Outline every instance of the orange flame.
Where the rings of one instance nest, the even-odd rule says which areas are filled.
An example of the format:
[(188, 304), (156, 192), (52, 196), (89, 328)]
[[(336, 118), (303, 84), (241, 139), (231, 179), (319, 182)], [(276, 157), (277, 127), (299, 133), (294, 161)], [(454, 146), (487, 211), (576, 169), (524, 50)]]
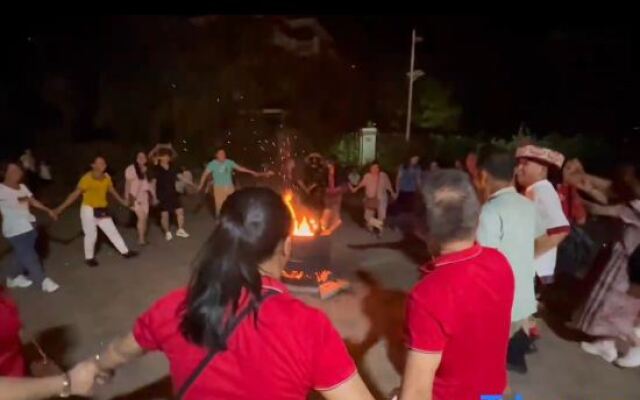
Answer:
[(310, 237), (314, 236), (314, 230), (317, 230), (317, 224), (315, 220), (311, 219), (307, 219), (304, 215), (299, 223), (298, 221), (295, 210), (293, 206), (293, 196), (292, 192), (288, 191), (284, 194), (283, 198), (290, 212), (295, 225), (293, 235), (295, 236)]

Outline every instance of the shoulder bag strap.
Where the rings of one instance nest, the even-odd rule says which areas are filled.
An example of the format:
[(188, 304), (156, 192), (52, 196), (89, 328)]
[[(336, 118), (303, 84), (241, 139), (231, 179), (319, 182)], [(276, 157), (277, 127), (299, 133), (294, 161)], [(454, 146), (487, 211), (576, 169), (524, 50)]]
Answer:
[[(182, 400), (190, 388), (198, 379), (211, 361), (220, 351), (218, 348), (214, 350), (210, 350), (203, 360), (201, 361), (193, 372), (181, 387), (176, 396), (176, 400)], [(245, 307), (230, 323), (227, 331), (225, 335), (225, 339), (228, 340), (239, 325), (250, 315), (253, 310), (251, 307)], [(261, 306), (264, 301), (269, 298), (281, 293), (275, 290), (269, 290), (263, 295), (257, 306)]]

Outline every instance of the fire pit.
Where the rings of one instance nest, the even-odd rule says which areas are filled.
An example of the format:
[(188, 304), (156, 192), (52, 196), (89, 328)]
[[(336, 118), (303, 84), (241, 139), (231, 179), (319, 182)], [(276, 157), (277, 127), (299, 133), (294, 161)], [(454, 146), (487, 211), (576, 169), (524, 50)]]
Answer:
[(283, 282), (293, 291), (318, 294), (323, 300), (330, 297), (349, 287), (349, 282), (336, 278), (331, 266), (331, 232), (323, 231), (317, 222), (311, 217), (303, 216), (301, 221), (298, 221), (291, 193), (286, 193), (284, 199), (290, 210), (295, 224), (292, 246), (292, 256), (283, 274)]

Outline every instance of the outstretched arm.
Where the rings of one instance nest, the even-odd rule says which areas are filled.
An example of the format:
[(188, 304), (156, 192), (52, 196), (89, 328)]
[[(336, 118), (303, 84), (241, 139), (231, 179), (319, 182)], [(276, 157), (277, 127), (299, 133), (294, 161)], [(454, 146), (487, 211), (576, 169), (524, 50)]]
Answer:
[(202, 174), (198, 188), (198, 191), (202, 191), (209, 176), (212, 176), (212, 174), (210, 170), (206, 169), (205, 170)]
[(114, 186), (110, 186), (108, 190), (111, 195), (120, 203), (125, 207), (129, 207), (129, 203), (124, 199), (120, 196), (120, 194), (112, 187)]
[(115, 339), (108, 345), (106, 349), (96, 356), (96, 362), (99, 369), (103, 371), (112, 371), (125, 364), (133, 360), (142, 356), (145, 352), (135, 339), (135, 338), (132, 332), (123, 337)]
[(29, 204), (33, 207), (37, 209), (41, 210), (45, 212), (53, 219), (57, 219), (57, 217), (54, 211), (48, 207), (44, 205), (39, 201), (32, 196), (33, 197), (29, 197)]
[(83, 191), (80, 187), (79, 187), (75, 189), (55, 211), (56, 215), (61, 213), (72, 204), (82, 195)]
[(64, 392), (67, 380), (71, 394), (75, 396), (90, 396), (93, 391), (95, 378), (98, 372), (97, 364), (91, 361), (86, 361), (78, 364), (68, 372), (66, 376), (62, 375), (40, 378), (18, 378), (0, 377), (0, 400), (43, 400), (58, 396)]

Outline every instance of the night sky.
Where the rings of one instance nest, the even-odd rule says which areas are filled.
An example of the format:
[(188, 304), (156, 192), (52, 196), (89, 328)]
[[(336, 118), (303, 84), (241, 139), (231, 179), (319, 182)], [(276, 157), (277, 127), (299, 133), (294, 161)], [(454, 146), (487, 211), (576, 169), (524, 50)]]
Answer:
[[(542, 18), (524, 20), (517, 17), (448, 17), (318, 16), (319, 20), (334, 38), (340, 56), (348, 63), (353, 63), (371, 84), (370, 95), (376, 96), (375, 82), (386, 80), (405, 86), (404, 74), (408, 71), (411, 27), (416, 27), (424, 41), (417, 46), (416, 66), (436, 78), (451, 85), (463, 109), (463, 131), (469, 133), (483, 132), (501, 136), (512, 135), (523, 121), (536, 133), (550, 132), (619, 135), (633, 135), (640, 124), (637, 99), (639, 86), (638, 27), (627, 20)], [(119, 29), (109, 19), (94, 17), (45, 18), (41, 17), (17, 17), (2, 26), (2, 40), (6, 54), (0, 86), (0, 114), (4, 138), (19, 136), (24, 143), (47, 119), (40, 112), (39, 86), (44, 76), (53, 71), (74, 66), (88, 90), (94, 90), (91, 83), (98, 74), (101, 58), (101, 39), (105, 33)], [(36, 58), (33, 46), (54, 46), (56, 56), (46, 60)]]
[(436, 78), (453, 84), (457, 99), (463, 104), (465, 127), (472, 132), (483, 131), (498, 134), (515, 131), (523, 120), (534, 132), (630, 134), (632, 128), (639, 124), (637, 95), (639, 87), (638, 73), (640, 65), (637, 50), (640, 38), (637, 24), (624, 20), (584, 19), (526, 19), (499, 17), (340, 17), (322, 18), (323, 22), (333, 33), (344, 56), (353, 56), (373, 79), (390, 74), (408, 71), (411, 28), (415, 27), (424, 41), (417, 45), (417, 66)]

